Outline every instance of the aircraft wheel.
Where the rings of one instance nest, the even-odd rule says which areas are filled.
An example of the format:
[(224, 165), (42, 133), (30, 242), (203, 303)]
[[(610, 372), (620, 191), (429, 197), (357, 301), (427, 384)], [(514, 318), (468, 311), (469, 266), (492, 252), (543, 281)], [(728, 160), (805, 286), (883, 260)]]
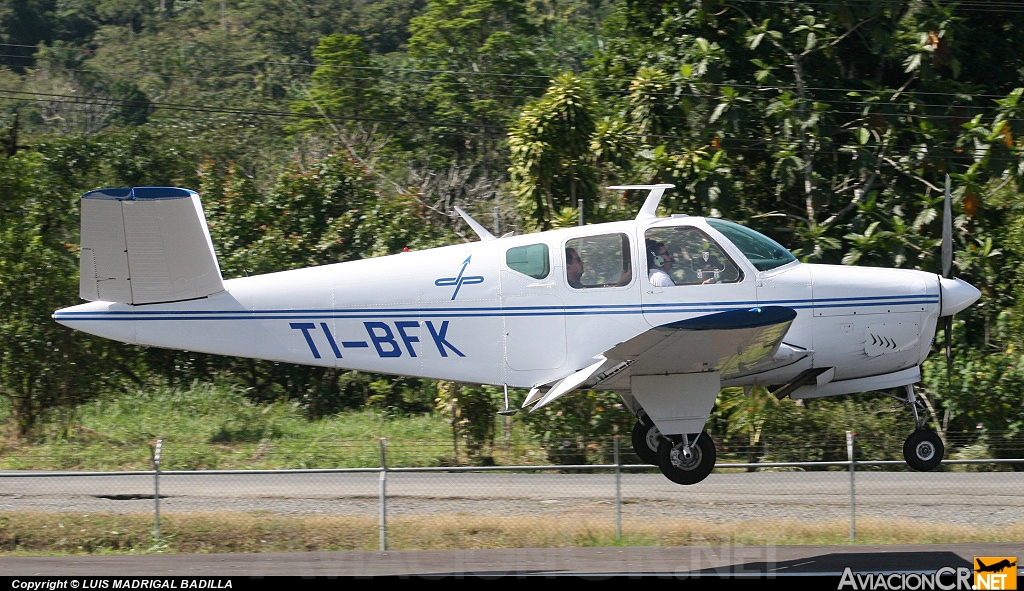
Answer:
[(664, 475), (670, 480), (678, 484), (687, 485), (698, 483), (708, 476), (714, 468), (716, 459), (716, 450), (713, 442), (707, 432), (703, 432), (698, 435), (690, 435), (691, 447), (691, 456), (687, 459), (682, 452), (682, 444), (673, 441), (666, 437), (662, 437), (658, 450), (658, 465)]
[(903, 450), (905, 461), (913, 469), (919, 471), (930, 471), (940, 464), (944, 454), (944, 446), (940, 438), (935, 432), (928, 429), (917, 429), (906, 439)]
[(646, 463), (654, 465), (658, 465), (658, 446), (663, 438), (660, 432), (654, 424), (647, 425), (641, 420), (637, 420), (632, 431), (632, 441), (633, 449), (640, 459)]

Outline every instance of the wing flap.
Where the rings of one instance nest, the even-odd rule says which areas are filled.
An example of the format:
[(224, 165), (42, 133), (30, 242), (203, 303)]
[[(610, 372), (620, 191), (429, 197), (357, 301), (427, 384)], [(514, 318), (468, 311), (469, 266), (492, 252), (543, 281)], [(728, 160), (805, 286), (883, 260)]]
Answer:
[[(606, 359), (602, 356), (598, 356), (598, 360), (595, 363), (564, 378), (554, 386), (536, 403), (531, 412), (543, 407), (569, 392), (573, 391), (604, 367), (606, 366)], [(528, 402), (524, 402), (524, 406), (528, 404)], [(530, 397), (526, 399), (529, 401)]]

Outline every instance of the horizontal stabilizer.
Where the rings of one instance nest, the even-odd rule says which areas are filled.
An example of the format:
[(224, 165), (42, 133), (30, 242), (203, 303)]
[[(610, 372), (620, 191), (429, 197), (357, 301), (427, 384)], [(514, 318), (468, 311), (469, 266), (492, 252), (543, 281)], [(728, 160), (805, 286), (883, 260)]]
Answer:
[(189, 190), (166, 187), (139, 187), (98, 190), (87, 193), (81, 198), (81, 225), (80, 296), (85, 300), (140, 304), (167, 302), (201, 298), (224, 290), (223, 281), (198, 194)]

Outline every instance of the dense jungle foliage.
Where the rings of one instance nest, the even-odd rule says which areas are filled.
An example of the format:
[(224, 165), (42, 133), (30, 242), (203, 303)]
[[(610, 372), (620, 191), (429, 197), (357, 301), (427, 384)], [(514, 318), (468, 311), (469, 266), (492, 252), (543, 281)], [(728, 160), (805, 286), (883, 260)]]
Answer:
[[(113, 186), (173, 185), (200, 191), (225, 277), (356, 259), (475, 239), (453, 210), (456, 205), (505, 232), (542, 229), (633, 217), (641, 203), (602, 188), (612, 184), (674, 182), (665, 211), (732, 218), (775, 238), (805, 261), (938, 270), (943, 179), (953, 179), (955, 273), (983, 290), (981, 302), (955, 318), (951, 369), (938, 348), (926, 365), (922, 395), (940, 432), (973, 433), (1022, 448), (1024, 372), (1024, 278), (1017, 271), (1024, 256), (1024, 46), (1024, 6), (993, 0), (828, 0), (817, 2), (729, 0), (77, 0), (0, 0), (0, 393), (9, 437), (31, 437), (43, 416), (89, 401), (149, 389), (211, 382), (236, 387), (254, 402), (298, 403), (310, 419), (369, 406), (395, 414), (439, 413), (461, 437), (482, 444), (494, 438), (503, 392), (494, 388), (132, 347), (69, 331), (51, 321), (52, 310), (78, 303), (78, 197), (87, 190)], [(722, 393), (709, 426), (716, 434), (755, 442), (768, 430), (812, 438), (851, 426), (834, 422), (856, 405), (864, 431), (910, 430), (910, 413), (902, 409), (898, 427), (874, 395), (800, 405), (757, 391)], [(540, 438), (590, 437), (629, 431), (630, 419), (613, 396), (585, 391), (535, 413), (515, 416)]]

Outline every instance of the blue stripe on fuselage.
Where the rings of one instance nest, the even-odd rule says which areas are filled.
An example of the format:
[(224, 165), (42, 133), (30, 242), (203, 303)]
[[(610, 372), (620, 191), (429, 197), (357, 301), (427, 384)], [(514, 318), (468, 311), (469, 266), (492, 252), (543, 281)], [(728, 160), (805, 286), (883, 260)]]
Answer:
[(560, 316), (713, 313), (760, 306), (784, 306), (795, 309), (845, 309), (883, 306), (934, 305), (939, 303), (938, 295), (914, 296), (881, 296), (861, 298), (832, 298), (817, 300), (806, 299), (761, 301), (685, 302), (649, 304), (565, 306), (473, 307), (361, 309), (257, 310), (162, 311), (152, 310), (132, 310), (89, 312), (56, 311), (53, 319), (60, 321), (123, 321), (274, 320), (400, 318), (460, 318), (511, 316)]

